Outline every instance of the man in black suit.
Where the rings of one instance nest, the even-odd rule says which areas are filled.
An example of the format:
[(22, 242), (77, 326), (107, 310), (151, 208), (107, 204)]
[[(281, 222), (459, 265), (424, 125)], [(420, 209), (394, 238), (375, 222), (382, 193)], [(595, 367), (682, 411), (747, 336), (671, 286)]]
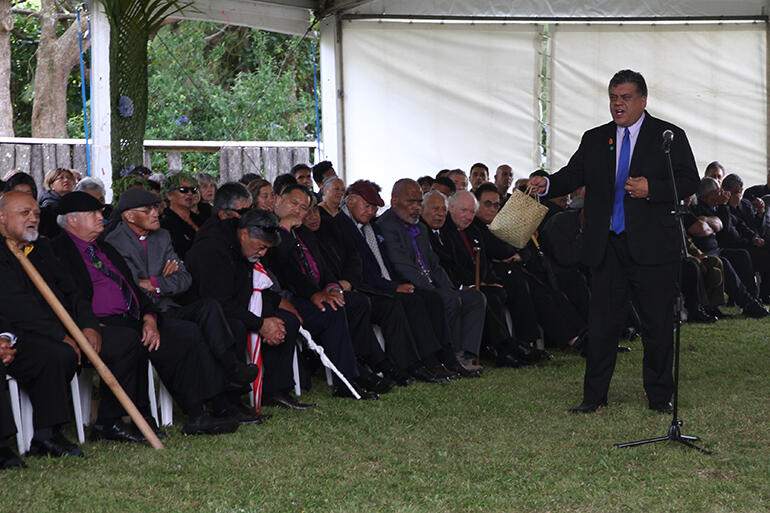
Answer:
[[(608, 86), (610, 109), (613, 121), (590, 130), (583, 135), (579, 148), (565, 167), (550, 177), (532, 177), (528, 183), (541, 195), (553, 197), (564, 195), (585, 184), (586, 190), (584, 213), (584, 261), (592, 270), (591, 299), (583, 402), (571, 411), (578, 413), (589, 413), (607, 404), (607, 395), (616, 360), (617, 334), (623, 320), (621, 310), (632, 293), (643, 324), (644, 361), (643, 366), (644, 387), (652, 410), (667, 413), (672, 411), (670, 400), (673, 393), (673, 306), (681, 252), (675, 219), (669, 212), (677, 200), (693, 193), (698, 185), (698, 175), (692, 153), (684, 131), (673, 124), (654, 118), (646, 112), (647, 86), (641, 74), (630, 70), (622, 70), (614, 75)], [(670, 179), (661, 136), (667, 129), (673, 132), (670, 154), (679, 198), (675, 197)]]
[[(157, 432), (157, 425), (148, 416), (147, 363), (149, 359), (173, 397), (189, 417), (182, 430), (187, 434), (210, 434), (236, 431), (239, 423), (231, 417), (213, 418), (204, 413), (203, 403), (222, 393), (225, 387), (224, 374), (204, 351), (204, 346), (172, 336), (160, 340), (157, 311), (135, 282), (130, 269), (118, 252), (108, 243), (97, 239), (104, 229), (101, 203), (87, 193), (76, 191), (65, 196), (60, 203), (57, 221), (64, 231), (51, 242), (61, 263), (61, 272), (68, 274), (76, 283), (79, 295), (91, 303), (92, 312), (98, 319), (103, 339), (99, 353), (126, 392)], [(140, 441), (144, 438), (120, 420), (125, 411), (107, 385), (102, 382), (98, 415), (90, 434), (92, 440)]]

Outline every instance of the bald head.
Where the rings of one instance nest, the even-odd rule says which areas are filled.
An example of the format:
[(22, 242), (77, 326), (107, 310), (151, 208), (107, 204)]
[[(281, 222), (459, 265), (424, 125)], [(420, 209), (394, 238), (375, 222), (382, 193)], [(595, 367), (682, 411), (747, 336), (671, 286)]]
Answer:
[(409, 224), (416, 224), (419, 220), (421, 211), (422, 191), (418, 183), (411, 179), (400, 179), (393, 185), (391, 200), (391, 207), (396, 215), (402, 220)]
[(17, 191), (12, 191), (3, 195), (0, 199), (0, 231), (7, 239), (19, 243), (34, 242), (38, 237), (38, 229), (40, 218), (40, 210), (36, 201), (33, 197), (26, 193)]

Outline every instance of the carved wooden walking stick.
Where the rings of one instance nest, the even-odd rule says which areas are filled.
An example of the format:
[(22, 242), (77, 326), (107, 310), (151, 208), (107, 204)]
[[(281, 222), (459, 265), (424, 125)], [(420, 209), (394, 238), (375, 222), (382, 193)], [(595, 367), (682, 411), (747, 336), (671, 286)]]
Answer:
[(6, 239), (6, 243), (38, 290), (77, 343), (80, 349), (92, 363), (101, 378), (108, 386), (152, 447), (156, 449), (164, 449), (163, 445), (121, 386), (113, 374), (96, 352), (63, 306), (31, 262), (10, 240)]

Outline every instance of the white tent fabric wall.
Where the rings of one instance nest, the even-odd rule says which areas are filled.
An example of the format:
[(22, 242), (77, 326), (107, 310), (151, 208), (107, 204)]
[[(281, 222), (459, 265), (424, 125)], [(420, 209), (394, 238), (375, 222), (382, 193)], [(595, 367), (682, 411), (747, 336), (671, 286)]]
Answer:
[(649, 86), (648, 110), (652, 115), (670, 120), (686, 131), (701, 174), (709, 161), (718, 160), (731, 172), (740, 174), (747, 185), (764, 183), (767, 163), (767, 71), (766, 24), (746, 25), (663, 25), (655, 26), (633, 25), (560, 25), (552, 28), (552, 109), (549, 165), (555, 171), (564, 165), (577, 147), (583, 130), (610, 120), (606, 88), (612, 74), (619, 69), (630, 68), (642, 72)]
[(539, 36), (535, 26), (407, 24), (361, 22), (344, 22), (343, 27), (343, 54), (346, 167), (347, 184), (361, 178), (373, 179), (383, 187), (383, 197), (388, 203), (392, 184), (397, 178), (433, 175), (441, 168), (468, 168), (473, 162), (482, 161), (492, 167), (504, 162), (510, 163), (521, 177), (539, 165), (536, 90), (539, 55)]

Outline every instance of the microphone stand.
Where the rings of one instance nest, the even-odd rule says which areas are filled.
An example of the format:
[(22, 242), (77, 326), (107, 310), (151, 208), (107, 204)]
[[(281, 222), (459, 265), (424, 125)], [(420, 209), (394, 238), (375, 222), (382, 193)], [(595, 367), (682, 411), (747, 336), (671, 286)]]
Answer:
[[(678, 418), (679, 363), (680, 359), (680, 337), (683, 305), (681, 293), (681, 274), (674, 279), (675, 297), (675, 331), (673, 417), (666, 436), (659, 437), (623, 443), (613, 445), (619, 448), (630, 447), (666, 441), (675, 441), (706, 454), (712, 453), (693, 444), (692, 441), (699, 441), (700, 437), (683, 435), (680, 429), (684, 422)], [(682, 217), (687, 211), (679, 197), (675, 181), (670, 151), (671, 139), (666, 139), (664, 134), (664, 141), (663, 150), (666, 155), (666, 159), (674, 195), (674, 209), (671, 213), (676, 219), (679, 230), (680, 256), (682, 260), (686, 258), (686, 237)]]

